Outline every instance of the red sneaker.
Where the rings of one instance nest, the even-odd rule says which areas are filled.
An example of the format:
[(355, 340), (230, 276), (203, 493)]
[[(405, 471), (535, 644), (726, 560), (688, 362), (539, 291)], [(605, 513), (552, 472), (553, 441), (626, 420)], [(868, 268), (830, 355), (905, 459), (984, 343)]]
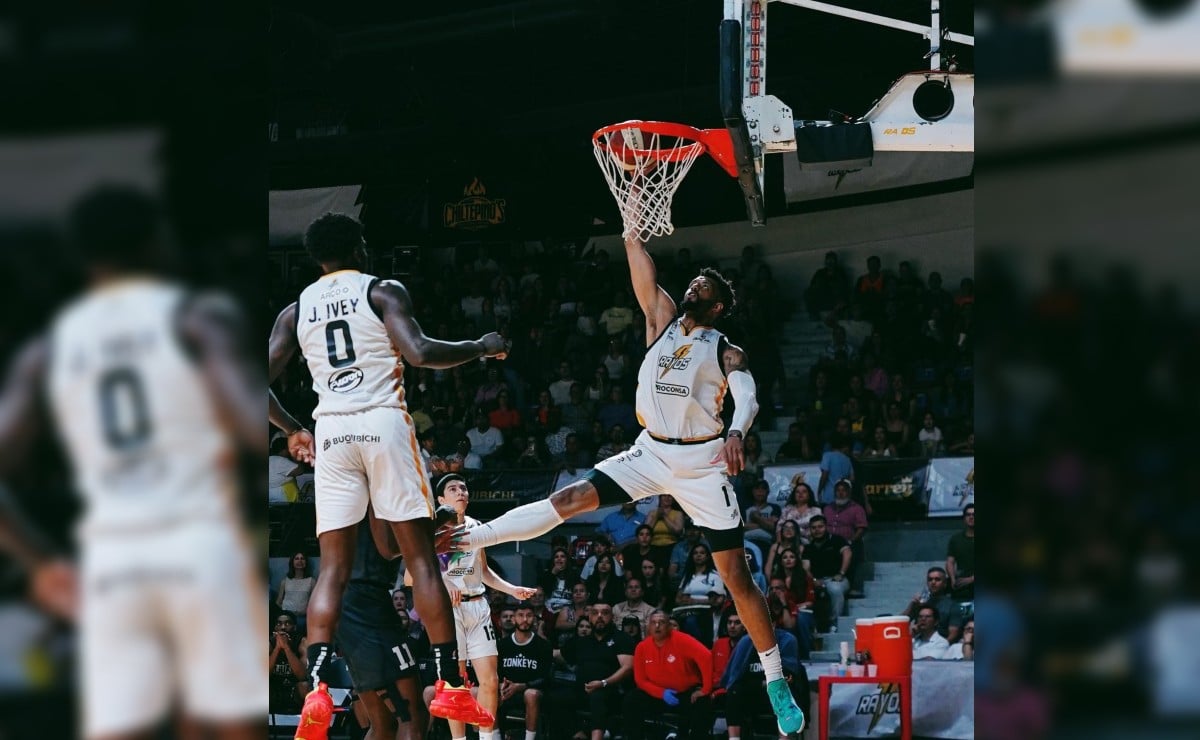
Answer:
[(329, 728), (333, 711), (333, 700), (327, 686), (324, 682), (320, 682), (315, 690), (311, 691), (306, 697), (295, 736), (295, 740), (327, 740)]
[(433, 716), (479, 726), (494, 726), (495, 720), (493, 715), (475, 700), (468, 685), (457, 687), (446, 685), (442, 679), (435, 682), (435, 695), (428, 712)]

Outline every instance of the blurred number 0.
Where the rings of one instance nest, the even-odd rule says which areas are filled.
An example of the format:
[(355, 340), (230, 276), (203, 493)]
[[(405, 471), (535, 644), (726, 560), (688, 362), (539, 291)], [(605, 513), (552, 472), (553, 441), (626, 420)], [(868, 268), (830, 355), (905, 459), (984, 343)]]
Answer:
[(144, 387), (140, 377), (131, 367), (119, 367), (106, 371), (99, 379), (99, 397), (104, 435), (107, 443), (112, 447), (120, 449), (131, 447), (145, 442), (150, 436), (151, 428)]

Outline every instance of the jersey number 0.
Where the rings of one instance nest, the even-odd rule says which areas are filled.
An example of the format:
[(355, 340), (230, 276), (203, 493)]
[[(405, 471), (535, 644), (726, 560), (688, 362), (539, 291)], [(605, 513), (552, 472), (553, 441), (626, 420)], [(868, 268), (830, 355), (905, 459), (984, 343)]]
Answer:
[(149, 438), (152, 430), (144, 385), (139, 374), (131, 367), (118, 367), (106, 371), (99, 379), (98, 393), (104, 438), (109, 446), (118, 449), (127, 449), (143, 443)]
[[(356, 361), (356, 356), (348, 322), (340, 319), (327, 323), (325, 330), (329, 363), (334, 368), (339, 368), (351, 365)], [(341, 339), (344, 349), (344, 355), (338, 346), (338, 335), (341, 335)]]

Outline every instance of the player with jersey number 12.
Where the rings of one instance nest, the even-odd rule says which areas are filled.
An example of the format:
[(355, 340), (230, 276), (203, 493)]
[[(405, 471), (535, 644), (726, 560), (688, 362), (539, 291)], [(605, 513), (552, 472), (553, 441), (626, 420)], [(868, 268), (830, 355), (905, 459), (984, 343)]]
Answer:
[[(772, 705), (782, 733), (799, 733), (804, 727), (804, 714), (794, 701), (783, 674), (778, 646), (763, 594), (754, 583), (745, 560), (741, 517), (728, 475), (737, 475), (744, 466), (742, 439), (758, 411), (755, 389), (745, 353), (713, 326), (735, 304), (732, 286), (718, 271), (705, 268), (688, 283), (678, 316), (674, 301), (657, 282), (655, 264), (632, 229), (628, 229), (625, 243), (635, 294), (646, 318), (648, 350), (638, 372), (636, 412), (645, 429), (630, 449), (601, 462), (585, 476), (543, 500), (513, 509), (494, 521), (470, 528), (459, 527), (439, 535), (439, 549), (470, 550), (503, 542), (536, 538), (577, 514), (658, 494), (672, 494), (711, 542), (715, 564), (762, 659)], [(733, 395), (735, 410), (727, 432), (720, 413), (727, 390)]]
[[(466, 672), (466, 661), (470, 661), (478, 681), (478, 701), (484, 709), (495, 715), (499, 704), (498, 654), (497, 638), (485, 587), (493, 588), (523, 601), (533, 596), (536, 589), (517, 586), (510, 583), (492, 571), (483, 550), (443, 555), (443, 579), (453, 607), (461, 670)], [(479, 521), (466, 515), (469, 493), (466, 481), (460, 474), (450, 473), (441, 477), (435, 485), (439, 522), (443, 513), (453, 513), (453, 522), (469, 527), (478, 525)], [(479, 723), (479, 740), (499, 740), (499, 733), (495, 726)], [(451, 738), (457, 739), (466, 737), (464, 724), (450, 719)]]
[(419, 452), (414, 423), (407, 410), (403, 381), (405, 362), (421, 367), (448, 368), (483, 357), (502, 357), (507, 349), (505, 340), (494, 332), (474, 341), (449, 342), (428, 338), (416, 321), (410, 296), (403, 284), (363, 273), (367, 253), (360, 222), (350, 216), (330, 212), (314, 221), (305, 232), (305, 246), (325, 274), (303, 290), (298, 300), (281, 311), (273, 328), (269, 348), (269, 382), (276, 380), (299, 349), (311, 374), (317, 398), (315, 435), (302, 427), (269, 391), (270, 421), (287, 433), (292, 457), (315, 464), (316, 525), (322, 570), (308, 605), (308, 664), (314, 688), (306, 700), (296, 738), (325, 740), (333, 703), (321, 676), (331, 659), (331, 645), (340, 614), (341, 599), (354, 562), (357, 527), (371, 505), (378, 520), (388, 522), (414, 581), (414, 600), (427, 628), (440, 681), (430, 714), (471, 724), (492, 725), (494, 718), (479, 706), (461, 681), (451, 607), (433, 548), (434, 504), (427, 470)]

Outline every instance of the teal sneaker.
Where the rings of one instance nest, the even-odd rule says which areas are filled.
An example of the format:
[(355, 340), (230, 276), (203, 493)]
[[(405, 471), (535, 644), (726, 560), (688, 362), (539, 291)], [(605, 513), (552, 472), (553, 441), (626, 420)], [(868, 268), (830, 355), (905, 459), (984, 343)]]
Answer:
[(766, 685), (768, 696), (777, 719), (778, 728), (781, 734), (801, 733), (805, 726), (805, 717), (803, 712), (796, 704), (786, 680), (781, 678), (770, 682)]

